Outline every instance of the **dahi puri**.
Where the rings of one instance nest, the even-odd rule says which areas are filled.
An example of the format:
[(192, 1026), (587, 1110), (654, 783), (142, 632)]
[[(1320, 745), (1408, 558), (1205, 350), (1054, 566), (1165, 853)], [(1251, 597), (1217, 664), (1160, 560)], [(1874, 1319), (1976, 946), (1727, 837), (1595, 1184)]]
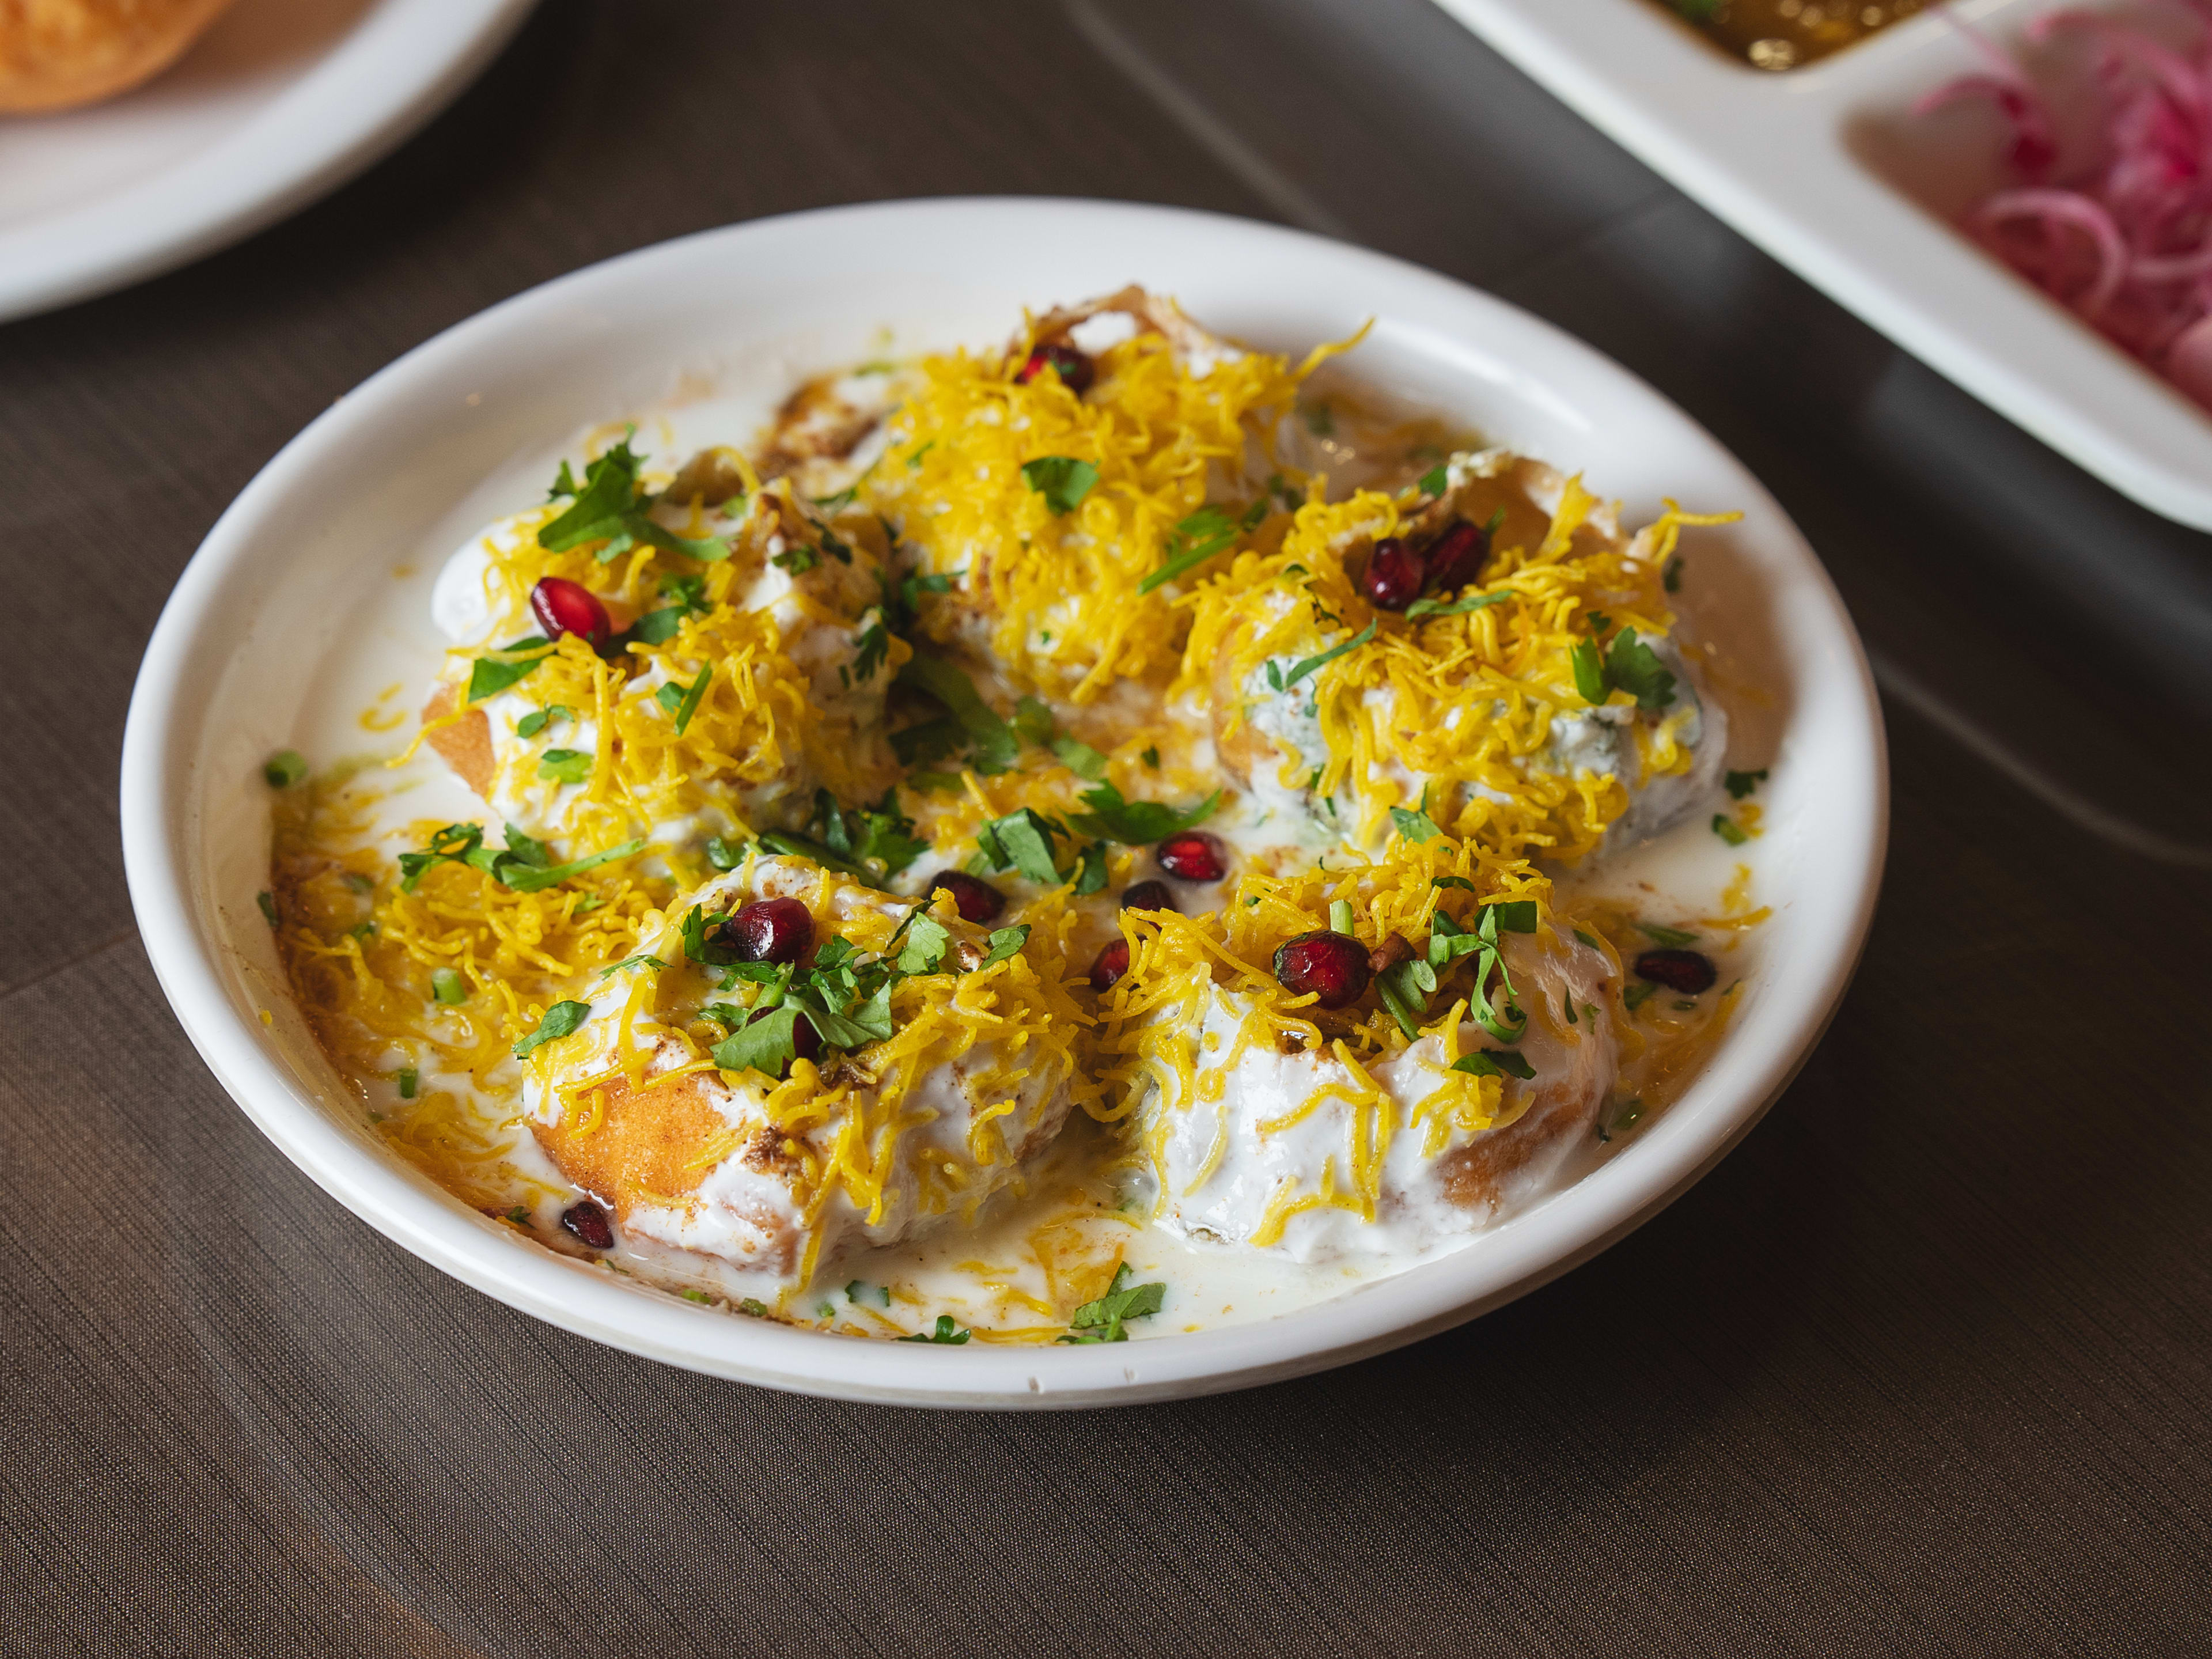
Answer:
[(0, 113), (33, 113), (65, 109), (112, 97), (144, 82), (169, 67), (228, 7), (232, 0), (0, 0)]

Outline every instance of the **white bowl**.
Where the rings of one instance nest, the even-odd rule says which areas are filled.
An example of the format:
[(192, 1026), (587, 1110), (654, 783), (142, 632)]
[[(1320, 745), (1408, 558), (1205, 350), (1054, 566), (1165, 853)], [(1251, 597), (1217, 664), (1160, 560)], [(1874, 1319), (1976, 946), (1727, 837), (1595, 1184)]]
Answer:
[[(1691, 1184), (1755, 1122), (1808, 1055), (1843, 994), (1870, 919), (1887, 836), (1887, 764), (1875, 696), (1860, 646), (1831, 582), (1781, 508), (1738, 463), (1668, 401), (1591, 349), (1510, 306), (1413, 266), (1300, 234), (1226, 218), (1149, 207), (1039, 200), (954, 200), (842, 209), (762, 222), (666, 243), (580, 272), (511, 300), (416, 349), (340, 400), (282, 452), (222, 517), (186, 570), (156, 628), (134, 694), (125, 744), (121, 811), (130, 886), (150, 957), (180, 1020), (213, 1071), (261, 1129), (329, 1193), (404, 1248), (500, 1300), (599, 1340), (700, 1370), (809, 1393), (947, 1407), (1059, 1407), (1129, 1403), (1241, 1387), (1345, 1362), (1453, 1325), (1534, 1287), (1620, 1238)], [(1760, 896), (1775, 906), (1734, 1028), (1686, 1095), (1593, 1173), (1470, 1244), (1314, 1308), (1252, 1325), (1086, 1347), (919, 1346), (818, 1334), (693, 1306), (562, 1258), (471, 1210), (382, 1149), (293, 1010), (255, 894), (266, 884), (267, 797), (258, 763), (288, 742), (304, 687), (356, 611), (356, 598), (513, 456), (764, 356), (802, 369), (855, 360), (880, 323), (930, 339), (997, 340), (1022, 307), (1074, 300), (1136, 279), (1178, 295), (1198, 319), (1278, 349), (1343, 336), (1376, 317), (1358, 374), (1468, 419), (1497, 440), (1586, 472), (1595, 489), (1649, 514), (1669, 495), (1694, 507), (1741, 507), (1741, 525), (1698, 533), (1690, 567), (1701, 625), (1772, 700), (1739, 713), (1734, 754), (1771, 760)]]

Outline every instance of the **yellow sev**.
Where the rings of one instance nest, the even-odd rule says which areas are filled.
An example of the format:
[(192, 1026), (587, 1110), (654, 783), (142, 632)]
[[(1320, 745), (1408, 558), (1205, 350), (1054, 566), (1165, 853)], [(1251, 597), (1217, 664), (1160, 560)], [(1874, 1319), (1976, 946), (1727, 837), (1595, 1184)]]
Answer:
[[(1257, 353), (1225, 355), (1195, 374), (1158, 333), (1142, 332), (1100, 353), (1091, 395), (1079, 399), (1051, 372), (1022, 384), (1012, 377), (1026, 353), (933, 356), (918, 367), (913, 394), (890, 421), (890, 446), (863, 487), (875, 506), (896, 521), (928, 574), (966, 574), (955, 594), (925, 609), (924, 627), (943, 641), (980, 612), (997, 665), (1015, 683), (1088, 703), (1118, 678), (1164, 678), (1176, 661), (1182, 620), (1170, 604), (1175, 585), (1140, 592), (1177, 526), (1215, 495), (1259, 493), (1247, 467), (1304, 479), (1274, 454), (1275, 424), (1292, 410), (1301, 381), (1335, 346), (1319, 347), (1295, 369), (1285, 357)], [(1098, 478), (1072, 512), (1058, 515), (1022, 473), (1024, 463), (1061, 456), (1096, 466)]]
[[(1591, 524), (1597, 500), (1570, 477), (1540, 546), (1498, 548), (1485, 571), (1480, 592), (1505, 597), (1474, 611), (1407, 619), (1370, 606), (1347, 568), (1347, 556), (1400, 529), (1399, 503), (1382, 493), (1364, 490), (1342, 503), (1308, 502), (1274, 552), (1246, 551), (1184, 601), (1194, 614), (1182, 675), (1173, 690), (1233, 696), (1218, 720), (1224, 739), (1247, 723), (1250, 697), (1268, 694), (1258, 676), (1268, 663), (1316, 656), (1375, 625), (1373, 639), (1312, 671), (1310, 681), (1278, 696), (1312, 696), (1326, 757), (1271, 750), (1279, 784), (1325, 799), (1349, 791), (1357, 844), (1375, 845), (1392, 806), (1413, 807), (1429, 783), (1428, 815), (1450, 835), (1477, 839), (1512, 856), (1540, 855), (1571, 863), (1589, 852), (1627, 806), (1627, 790), (1617, 776), (1583, 769), (1571, 775), (1539, 763), (1559, 720), (1589, 708), (1577, 687), (1571, 653), (1592, 635), (1594, 612), (1645, 639), (1665, 635), (1674, 619), (1663, 590), (1663, 569), (1682, 525), (1719, 521), (1682, 514), (1670, 501), (1660, 520), (1629, 544)], [(1692, 759), (1678, 734), (1688, 708), (1680, 701), (1669, 718), (1632, 726), (1646, 775), (1686, 770)], [(1607, 702), (1632, 708), (1634, 697), (1614, 689)]]
[[(1435, 1156), (1455, 1131), (1474, 1133), (1506, 1121), (1501, 1080), (1455, 1072), (1466, 1000), (1444, 1002), (1419, 1030), (1442, 1047), (1432, 1088), (1401, 1122), (1399, 1104), (1368, 1070), (1373, 1060), (1402, 1054), (1410, 1043), (1389, 1012), (1316, 1018), (1311, 996), (1292, 995), (1273, 975), (1272, 954), (1286, 939), (1327, 927), (1334, 902), (1352, 905), (1356, 936), (1370, 949), (1395, 933), (1419, 946), (1440, 908), (1464, 928), (1482, 902), (1532, 898), (1548, 914), (1551, 884), (1524, 862), (1441, 837), (1395, 848), (1391, 860), (1279, 878), (1246, 870), (1221, 913), (1193, 916), (1123, 912), (1120, 924), (1132, 951), (1129, 970), (1100, 1002), (1099, 1054), (1106, 1092), (1091, 1109), (1104, 1121), (1137, 1113), (1137, 1134), (1161, 1180), (1161, 1202), (1168, 1202), (1166, 1146), (1176, 1113), (1219, 1106), (1237, 1063), (1254, 1048), (1312, 1054), (1315, 1087), (1259, 1127), (1263, 1135), (1281, 1132), (1336, 1100), (1349, 1109), (1342, 1168), (1330, 1157), (1311, 1190), (1286, 1181), (1251, 1243), (1273, 1243), (1292, 1216), (1318, 1206), (1340, 1206), (1371, 1221), (1393, 1139), (1407, 1126), (1422, 1133), (1425, 1155)], [(1225, 1121), (1190, 1188), (1204, 1185), (1227, 1148)], [(1234, 1037), (1221, 1044), (1218, 1027), (1224, 1018), (1234, 1020)], [(1474, 889), (1437, 884), (1446, 878)]]
[[(778, 480), (752, 498), (753, 509), (732, 535), (732, 557), (704, 563), (643, 543), (604, 567), (589, 544), (556, 554), (538, 546), (536, 531), (556, 513), (549, 507), (516, 516), (485, 540), (487, 596), (496, 616), (528, 617), (530, 590), (547, 575), (580, 582), (625, 616), (668, 604), (659, 590), (665, 575), (697, 580), (705, 611), (682, 617), (673, 635), (657, 645), (634, 641), (610, 662), (577, 635), (516, 651), (471, 648), (454, 651), (447, 678), (464, 688), (477, 658), (536, 663), (514, 689), (539, 708), (562, 707), (592, 723), (592, 764), (578, 797), (564, 805), (561, 832), (576, 854), (604, 849), (668, 819), (705, 811), (725, 817), (740, 834), (753, 829), (745, 803), (784, 793), (800, 769), (848, 802), (872, 798), (890, 782), (890, 759), (879, 732), (859, 732), (848, 714), (821, 705), (774, 609), (744, 609), (744, 587), (761, 574), (769, 536), (797, 522), (788, 481)], [(797, 581), (781, 605), (797, 612), (793, 628), (854, 635), (876, 586), (871, 574), (883, 553), (881, 528), (867, 514), (850, 514), (837, 528), (866, 564), (854, 603), (833, 604), (836, 586)], [(496, 745), (503, 787), (518, 795), (544, 784), (536, 775), (541, 750), (578, 731), (572, 725), (550, 727), (544, 743)], [(705, 672), (706, 684), (681, 731), (657, 694), (662, 685), (693, 686)], [(903, 641), (887, 638), (884, 660), (872, 672), (885, 683), (910, 653)], [(687, 540), (708, 532), (696, 503)], [(457, 708), (424, 729), (453, 723), (467, 711)]]
[[(891, 991), (892, 1036), (857, 1048), (829, 1072), (800, 1059), (780, 1083), (752, 1072), (719, 1073), (725, 1086), (753, 1100), (797, 1165), (790, 1182), (808, 1236), (798, 1285), (811, 1278), (829, 1205), (841, 1198), (872, 1226), (885, 1220), (892, 1185), (902, 1170), (913, 1177), (918, 1213), (971, 1212), (1000, 1186), (1015, 1156), (1000, 1127), (1024, 1089), (1041, 1102), (1065, 1085), (1086, 1107), (1097, 1095), (1082, 1051), (1091, 1018), (1073, 1001), (1065, 939), (1074, 921), (1063, 891), (1029, 906), (1030, 942), (1017, 956), (971, 971), (906, 975)], [(619, 1078), (647, 1090), (678, 1075), (714, 1067), (703, 1049), (720, 1034), (714, 1022), (698, 1024), (704, 1042), (686, 1025), (686, 1008), (702, 1000), (700, 975), (681, 966), (680, 945), (666, 934), (649, 948), (678, 966), (634, 969), (615, 1018), (596, 1015), (578, 1034), (545, 1045), (532, 1060), (571, 1124), (594, 1128), (594, 1092)], [(885, 947), (906, 908), (825, 869), (805, 899), (821, 932), (839, 933), (866, 951)], [(961, 1147), (913, 1150), (911, 1137), (941, 1115), (919, 1087), (931, 1075), (951, 1079), (968, 1104), (969, 1123)], [(700, 1179), (736, 1152), (756, 1132), (748, 1123), (706, 1145), (689, 1166)], [(971, 933), (949, 895), (939, 895), (932, 913), (958, 938)], [(654, 1061), (663, 1037), (674, 1040), (686, 1057), (668, 1067)], [(693, 1194), (656, 1194), (656, 1201), (679, 1210), (696, 1200)]]

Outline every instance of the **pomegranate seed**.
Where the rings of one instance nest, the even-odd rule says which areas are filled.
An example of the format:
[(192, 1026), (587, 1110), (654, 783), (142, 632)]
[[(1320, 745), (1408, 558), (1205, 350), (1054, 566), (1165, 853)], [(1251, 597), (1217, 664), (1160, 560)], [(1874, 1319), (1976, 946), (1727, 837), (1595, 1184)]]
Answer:
[(1180, 908), (1166, 883), (1155, 879), (1148, 879), (1133, 884), (1121, 895), (1121, 908), (1157, 911), (1161, 910), (1179, 912)]
[(1222, 879), (1227, 869), (1226, 850), (1220, 840), (1207, 833), (1193, 830), (1171, 836), (1159, 842), (1155, 848), (1157, 860), (1167, 873), (1180, 879), (1199, 883), (1214, 883)]
[(549, 577), (539, 580), (531, 592), (532, 611), (549, 639), (556, 640), (568, 633), (580, 635), (594, 645), (602, 642), (611, 631), (611, 617), (599, 599), (580, 584), (565, 579)]
[(1005, 897), (997, 889), (979, 878), (962, 872), (945, 871), (933, 877), (928, 891), (933, 896), (940, 890), (951, 893), (962, 920), (980, 926), (998, 918), (1005, 908)]
[(1455, 590), (1477, 581), (1488, 555), (1491, 538), (1486, 528), (1465, 520), (1456, 521), (1427, 549), (1425, 561), (1430, 574), (1430, 585), (1440, 592)]
[(1130, 949), (1127, 939), (1116, 939), (1104, 946), (1095, 960), (1091, 970), (1090, 978), (1094, 989), (1102, 993), (1112, 988), (1127, 972), (1130, 963)]
[(1360, 998), (1370, 980), (1370, 953), (1349, 935), (1324, 930), (1303, 934), (1286, 942), (1276, 952), (1273, 969), (1279, 983), (1295, 994), (1317, 994), (1318, 1006), (1327, 1009), (1340, 1009)]
[(1091, 357), (1076, 347), (1061, 342), (1038, 345), (1028, 357), (1016, 379), (1027, 384), (1048, 368), (1057, 372), (1062, 383), (1078, 398), (1084, 396), (1093, 382), (1096, 369)]
[(1645, 951), (1635, 959), (1634, 970), (1638, 976), (1686, 995), (1695, 996), (1712, 988), (1717, 978), (1716, 965), (1705, 954), (1684, 949), (1661, 949)]
[(737, 948), (740, 960), (784, 964), (803, 958), (813, 940), (813, 921), (805, 904), (794, 898), (781, 897), (753, 902), (724, 920), (723, 936)]
[(613, 1249), (615, 1242), (611, 1219), (606, 1211), (595, 1202), (586, 1199), (563, 1211), (559, 1217), (562, 1226), (590, 1248), (602, 1251)]
[(1427, 578), (1426, 562), (1401, 538), (1393, 537), (1375, 544), (1360, 578), (1360, 590), (1364, 597), (1377, 610), (1395, 612), (1405, 611), (1419, 596)]

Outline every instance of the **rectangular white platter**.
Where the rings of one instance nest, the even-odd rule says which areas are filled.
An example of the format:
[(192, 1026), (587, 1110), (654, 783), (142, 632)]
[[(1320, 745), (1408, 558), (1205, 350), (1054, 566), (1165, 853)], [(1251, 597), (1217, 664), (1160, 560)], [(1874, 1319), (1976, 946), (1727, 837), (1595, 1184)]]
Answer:
[[(1917, 356), (2081, 466), (2150, 509), (2197, 529), (2212, 529), (2212, 416), (1966, 240), (1952, 221), (1978, 194), (1999, 182), (2003, 130), (1993, 111), (1955, 107), (1916, 120), (1915, 102), (1950, 79), (1985, 66), (1970, 42), (1935, 8), (1801, 69), (1764, 72), (1702, 37), (1654, 0), (1437, 0), (1439, 4), (1576, 111), (1746, 236)], [(2002, 47), (2014, 48), (2037, 17), (2063, 9), (2065, 0), (1955, 0), (1951, 9)]]

